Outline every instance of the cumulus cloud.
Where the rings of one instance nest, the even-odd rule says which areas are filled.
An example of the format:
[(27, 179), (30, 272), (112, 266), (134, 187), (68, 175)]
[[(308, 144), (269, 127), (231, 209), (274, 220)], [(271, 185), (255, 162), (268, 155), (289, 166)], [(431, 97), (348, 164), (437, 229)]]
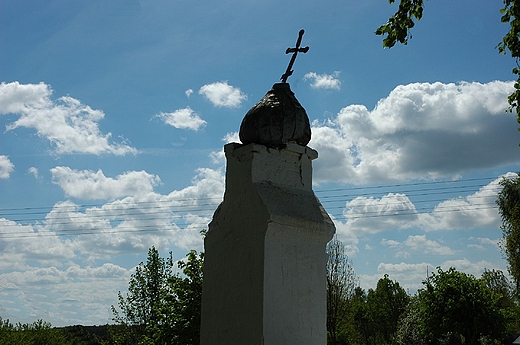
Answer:
[(229, 143), (235, 142), (238, 143), (240, 142), (239, 133), (238, 131), (234, 132), (230, 132), (225, 135), (222, 139), (226, 144)]
[(28, 173), (32, 174), (35, 178), (38, 178), (39, 176), (39, 172), (38, 168), (34, 167), (30, 167), (28, 170)]
[(10, 177), (10, 173), (14, 171), (14, 164), (9, 160), (8, 156), (2, 155), (0, 155), (0, 179), (7, 179)]
[[(498, 182), (503, 178), (499, 177), (471, 194), (442, 201), (428, 209), (423, 208), (418, 210), (406, 194), (394, 193), (389, 193), (379, 198), (361, 196), (345, 203), (342, 219), (334, 219), (339, 238), (350, 246), (349, 252), (354, 256), (359, 250), (357, 246), (360, 238), (365, 236), (406, 229), (414, 229), (428, 232), (433, 231), (448, 231), (464, 229), (473, 229), (500, 228), (500, 217), (495, 202), (497, 193), (502, 189)], [(416, 250), (421, 247), (427, 248), (429, 252), (441, 255), (454, 254), (450, 248), (426, 239), (425, 235), (411, 236), (403, 243), (383, 238), (381, 244), (390, 248), (404, 249), (397, 254), (401, 257), (409, 257), (408, 250)], [(491, 242), (497, 247), (497, 241), (479, 238), (477, 243), (481, 246)], [(518, 176), (514, 173), (508, 173), (502, 176), (509, 177)]]
[(486, 247), (484, 246), (491, 246), (500, 249), (500, 243), (502, 239), (500, 238), (495, 239), (485, 238), (477, 238), (471, 237), (470, 236), (469, 241), (477, 242), (477, 244), (471, 243), (468, 244), (468, 247), (483, 249)]
[[(226, 163), (224, 148), (222, 148), (222, 149), (218, 151), (214, 151), (210, 153), (210, 157), (212, 161), (212, 163), (216, 164), (225, 165)], [(236, 143), (240, 143), (239, 134), (238, 130), (237, 132), (230, 132), (225, 135), (222, 139), (222, 141), (226, 144), (235, 142)]]
[(359, 237), (350, 225), (340, 221), (331, 215), (331, 217), (336, 227), (336, 234), (338, 239), (343, 242), (345, 246), (345, 250), (346, 254), (350, 257), (355, 257), (359, 251)]
[(432, 240), (428, 240), (425, 235), (416, 235), (412, 236), (409, 236), (403, 244), (409, 247), (413, 250), (417, 251), (421, 251), (426, 254), (443, 255), (450, 255), (456, 253), (452, 249), (447, 246), (444, 246), (437, 242)]
[(393, 240), (389, 240), (384, 238), (383, 240), (382, 238), (381, 244), (385, 246), (388, 246), (392, 248), (399, 247), (401, 243), (397, 241)]
[(377, 267), (377, 274), (371, 275), (360, 275), (360, 284), (362, 288), (367, 289), (374, 288), (377, 284), (378, 280), (388, 273), (389, 278), (393, 280), (398, 281), (401, 287), (408, 291), (408, 293), (413, 293), (422, 287), (421, 282), (426, 278), (426, 274), (428, 267), (432, 267), (431, 263), (421, 262), (412, 264), (403, 262), (397, 263), (389, 263), (381, 262)]
[[(499, 184), (501, 177), (481, 188), (476, 192), (468, 196), (450, 199), (439, 203), (432, 212), (421, 214), (417, 225), (427, 231), (438, 230), (447, 230), (473, 228), (492, 227), (498, 228), (500, 225), (500, 218), (495, 203), (498, 192), (502, 189)], [(513, 173), (509, 173), (502, 176), (508, 177), (518, 176)]]
[(40, 225), (23, 225), (14, 221), (3, 218), (0, 218), (0, 269), (5, 269), (22, 267), (29, 260), (36, 260), (41, 263), (50, 264), (55, 264), (61, 259), (69, 259), (75, 256), (74, 252), (70, 245), (70, 242), (60, 240), (56, 233), (51, 231)]
[(173, 112), (167, 113), (162, 112), (154, 116), (159, 118), (165, 123), (176, 128), (181, 129), (188, 129), (192, 130), (197, 131), (201, 128), (207, 124), (207, 122), (200, 118), (200, 116), (189, 107), (185, 107), (187, 108), (179, 109)]
[(160, 183), (160, 177), (150, 174), (144, 171), (133, 171), (122, 174), (114, 178), (106, 177), (100, 168), (97, 172), (86, 170), (81, 171), (62, 166), (59, 166), (51, 169), (52, 179), (53, 183), (59, 185), (68, 196), (86, 200), (95, 199), (113, 199), (126, 196), (152, 192), (154, 187)]
[[(29, 315), (35, 319), (52, 320), (54, 326), (60, 326), (80, 323), (85, 324), (99, 324), (109, 322), (112, 315), (109, 306), (116, 303), (114, 299), (118, 292), (127, 288), (131, 270), (109, 263), (105, 263), (97, 267), (73, 265), (62, 267), (57, 266), (39, 267), (27, 267), (22, 271), (8, 271), (0, 274), (0, 281), (8, 281), (9, 284), (1, 290), (6, 293), (0, 294), (0, 302), (5, 308), (6, 312), (12, 315)], [(12, 322), (25, 322), (13, 316)], [(97, 286), (93, 290), (92, 286)]]
[(431, 83), (417, 83), (398, 86), (371, 111), (362, 105), (351, 105), (344, 108), (333, 118), (322, 122), (314, 121), (312, 125), (312, 139), (309, 145), (318, 150), (321, 156), (314, 165), (314, 175), (316, 182), (369, 183), (424, 178), (454, 177), (469, 170), (487, 168), (516, 162), (518, 155), (517, 149), (518, 135), (513, 116), (505, 112), (508, 94), (513, 90), (513, 82), (494, 81), (486, 84), (462, 82), (457, 84)]
[(50, 141), (58, 154), (76, 153), (124, 155), (128, 153), (137, 153), (136, 149), (123, 143), (110, 143), (111, 133), (105, 134), (101, 133), (98, 123), (105, 115), (102, 111), (93, 109), (70, 96), (59, 97), (56, 101), (51, 100), (52, 91), (49, 85), (43, 83), (35, 84), (22, 84), (18, 82), (0, 83), (0, 114), (17, 114), (20, 118), (6, 126), (7, 131), (22, 127), (36, 129), (39, 136)]
[(223, 81), (205, 85), (199, 89), (198, 93), (204, 96), (215, 106), (220, 107), (224, 107), (235, 108), (239, 107), (242, 101), (247, 99), (247, 95), (243, 94), (239, 88), (236, 88), (228, 84), (227, 81)]
[(311, 88), (316, 89), (329, 89), (340, 90), (341, 85), (341, 81), (337, 78), (340, 72), (336, 71), (332, 74), (318, 74), (314, 72), (310, 72), (304, 75), (304, 80), (311, 80), (311, 85), (310, 83)]
[(375, 287), (377, 282), (384, 274), (388, 274), (391, 279), (398, 281), (401, 286), (406, 289), (409, 293), (413, 293), (417, 290), (424, 287), (422, 283), (425, 279), (428, 273), (430, 274), (435, 271), (435, 267), (439, 266), (444, 270), (448, 270), (451, 266), (459, 271), (474, 275), (479, 278), (486, 269), (491, 269), (504, 270), (504, 267), (499, 267), (490, 262), (484, 260), (477, 262), (472, 262), (467, 259), (460, 259), (458, 260), (449, 260), (437, 263), (422, 262), (418, 263), (408, 263), (404, 262), (396, 263), (389, 263), (381, 262), (377, 268), (378, 273), (374, 275), (361, 275), (360, 280), (361, 286), (366, 289)]
[(451, 267), (453, 267), (459, 271), (466, 272), (464, 273), (472, 274), (477, 277), (480, 277), (485, 270), (490, 270), (494, 269), (499, 270), (504, 270), (504, 267), (499, 267), (492, 263), (484, 260), (476, 262), (473, 262), (465, 258), (461, 259), (444, 261), (441, 266), (442, 270), (447, 270)]
[(189, 89), (185, 91), (185, 95), (189, 98), (194, 91), (192, 90), (194, 89)]
[(417, 210), (413, 204), (406, 195), (390, 193), (380, 198), (368, 197), (361, 196), (347, 202), (343, 214), (349, 231), (355, 234), (374, 234), (386, 231), (393, 228), (406, 228), (411, 226), (417, 219)]
[(446, 246), (441, 245), (439, 242), (427, 239), (425, 235), (410, 235), (405, 241), (401, 243), (401, 242), (394, 240), (383, 239), (381, 242), (382, 245), (394, 249), (398, 250), (395, 255), (396, 258), (403, 258), (407, 259), (411, 257), (409, 250), (417, 252), (421, 252), (425, 254), (442, 255), (451, 255), (455, 253), (452, 249)]
[[(58, 234), (77, 235), (73, 246), (75, 251), (92, 259), (109, 257), (137, 251), (145, 251), (153, 245), (159, 249), (174, 246), (188, 250), (193, 249), (202, 250), (203, 244), (199, 231), (208, 227), (207, 226), (216, 207), (222, 200), (224, 189), (224, 177), (222, 170), (199, 169), (190, 186), (164, 195), (152, 191), (140, 193), (111, 201), (102, 205), (83, 208), (70, 201), (58, 203), (45, 217), (44, 228)], [(71, 176), (79, 175), (78, 188), (82, 189), (82, 178), (91, 180), (93, 172), (86, 171), (72, 171)], [(124, 176), (104, 185), (116, 184), (115, 189), (119, 188), (118, 183), (122, 184), (121, 188), (125, 189)], [(101, 172), (101, 180), (107, 179)], [(151, 187), (150, 182), (144, 190)], [(147, 176), (153, 181), (153, 176)]]

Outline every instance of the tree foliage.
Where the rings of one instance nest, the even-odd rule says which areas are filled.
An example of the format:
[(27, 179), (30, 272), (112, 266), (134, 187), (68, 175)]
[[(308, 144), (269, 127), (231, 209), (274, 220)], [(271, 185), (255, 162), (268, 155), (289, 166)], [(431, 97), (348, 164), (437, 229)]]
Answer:
[(348, 344), (379, 345), (394, 344), (395, 336), (399, 320), (409, 302), (410, 298), (402, 287), (396, 281), (392, 281), (386, 274), (383, 278), (379, 279), (376, 289), (369, 289), (367, 293), (360, 287), (356, 287), (350, 302), (352, 317), (352, 324), (354, 332), (351, 331)]
[(335, 236), (327, 245), (326, 251), (328, 255), (327, 268), (327, 328), (329, 343), (334, 345), (340, 343), (340, 338), (346, 339), (347, 328), (350, 320), (349, 315), (351, 315), (349, 308), (351, 299), (357, 286), (357, 278), (351, 262), (345, 252), (345, 245)]
[(423, 326), (422, 317), (419, 307), (420, 300), (417, 294), (411, 298), (410, 301), (399, 321), (395, 339), (397, 345), (427, 345), (428, 341), (426, 338)]
[[(389, 19), (387, 23), (379, 27), (376, 31), (376, 35), (381, 35), (386, 36), (383, 40), (383, 46), (387, 48), (393, 47), (397, 42), (406, 45), (411, 37), (410, 31), (415, 25), (415, 20), (419, 21), (422, 18), (424, 1), (422, 0), (401, 0), (399, 6), (398, 11), (391, 17)], [(389, 4), (393, 4), (396, 0), (389, 0)]]
[(169, 277), (167, 282), (168, 290), (165, 290), (163, 310), (161, 314), (167, 318), (161, 321), (164, 324), (169, 324), (166, 335), (167, 339), (171, 339), (173, 344), (200, 344), (200, 338), (201, 308), (202, 294), (203, 272), (203, 263), (204, 255), (193, 250), (188, 253), (186, 261), (179, 261), (178, 268), (182, 270), (183, 275), (176, 275)]
[(375, 290), (369, 289), (367, 296), (367, 306), (368, 316), (372, 326), (372, 334), (370, 344), (390, 344), (394, 343), (395, 333), (396, 333), (399, 319), (405, 310), (410, 300), (410, 298), (406, 292), (397, 281), (393, 281), (385, 274), (383, 278), (379, 279)]
[(451, 267), (447, 272), (438, 267), (436, 272), (422, 283), (425, 285), (412, 300), (406, 312), (400, 321), (397, 339), (399, 344), (458, 344), (475, 345), (485, 343), (496, 343), (503, 340), (506, 334), (507, 327), (506, 310), (500, 304), (503, 290), (501, 274), (496, 271), (489, 271), (479, 280), (472, 275), (460, 272)]
[(509, 30), (500, 43), (496, 46), (501, 54), (506, 54), (508, 49), (511, 55), (516, 61), (517, 66), (512, 69), (512, 73), (517, 76), (517, 80), (514, 85), (515, 91), (509, 95), (508, 100), (510, 106), (510, 110), (517, 109), (517, 120), (520, 124), (520, 115), (518, 112), (518, 108), (520, 100), (520, 71), (519, 67), (520, 51), (520, 0), (504, 0), (504, 7), (500, 11), (502, 15), (501, 18), (501, 23), (509, 23)]
[(520, 292), (520, 173), (514, 178), (503, 178), (500, 182), (502, 189), (498, 194), (496, 202), (499, 207), (499, 211), (502, 221), (501, 227), (503, 235), (503, 250), (508, 263), (508, 269), (515, 282), (517, 296)]
[[(503, 38), (497, 45), (498, 52), (505, 55), (508, 50), (516, 62), (516, 66), (512, 69), (512, 73), (518, 78), (514, 85), (514, 90), (508, 97), (508, 101), (510, 106), (509, 111), (513, 112), (516, 108), (517, 114), (517, 120), (520, 124), (520, 114), (517, 109), (520, 103), (520, 67), (519, 63), (520, 55), (520, 0), (503, 0), (505, 6), (500, 10), (502, 23), (509, 24), (509, 30)], [(415, 26), (415, 22), (420, 20), (423, 16), (424, 0), (400, 0), (398, 9), (394, 15), (390, 17), (386, 24), (379, 27), (374, 34), (383, 36), (383, 46), (386, 48), (391, 48), (398, 42), (406, 45), (412, 36), (410, 30)], [(388, 0), (389, 4), (393, 4), (396, 0)]]
[(192, 250), (188, 255), (186, 261), (179, 261), (177, 265), (183, 274), (175, 273), (174, 264), (171, 251), (167, 258), (161, 258), (156, 248), (152, 246), (149, 250), (146, 263), (140, 263), (130, 278), (128, 292), (124, 297), (121, 291), (118, 295), (119, 301), (119, 308), (112, 306), (116, 326), (112, 328), (112, 338), (111, 343), (118, 344), (178, 344), (186, 345), (199, 344), (203, 261), (203, 254)]
[(14, 325), (8, 320), (3, 320), (0, 316), (0, 345), (67, 345), (72, 344), (65, 336), (63, 332), (60, 329), (52, 328), (51, 324), (42, 320), (38, 320), (32, 323), (28, 323), (24, 324), (18, 323)]

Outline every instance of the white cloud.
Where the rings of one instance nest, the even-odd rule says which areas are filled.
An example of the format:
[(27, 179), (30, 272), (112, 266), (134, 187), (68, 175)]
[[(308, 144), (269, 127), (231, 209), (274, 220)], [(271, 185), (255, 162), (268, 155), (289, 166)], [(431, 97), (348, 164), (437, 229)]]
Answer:
[(42, 267), (27, 267), (22, 271), (10, 271), (0, 274), (0, 281), (10, 282), (4, 289), (0, 289), (0, 303), (11, 317), (12, 322), (28, 322), (23, 319), (23, 315), (30, 315), (32, 319), (52, 320), (54, 326), (77, 324), (103, 324), (109, 322), (112, 315), (109, 305), (117, 303), (117, 292), (126, 289), (131, 271), (110, 263), (105, 263), (95, 267), (72, 264), (63, 268), (54, 266)]
[[(212, 161), (213, 164), (218, 164), (225, 165), (226, 163), (225, 153), (223, 147), (222, 149), (218, 151), (214, 151), (210, 153), (210, 157)], [(239, 134), (239, 132), (228, 132), (222, 139), (222, 141), (226, 144), (235, 142), (236, 143), (240, 143)]]
[(407, 259), (411, 257), (411, 254), (409, 252), (405, 251), (400, 251), (395, 254), (396, 259), (397, 258), (402, 258)]
[(360, 285), (365, 289), (374, 288), (377, 284), (378, 280), (382, 278), (386, 274), (388, 274), (389, 278), (396, 281), (409, 293), (413, 293), (417, 290), (423, 287), (421, 282), (426, 278), (427, 268), (432, 266), (431, 264), (423, 262), (419, 263), (407, 263), (403, 262), (399, 263), (388, 263), (380, 262), (377, 268), (378, 273), (373, 275), (360, 275)]
[(57, 264), (58, 260), (74, 258), (75, 254), (70, 245), (70, 241), (63, 241), (59, 239), (56, 233), (49, 231), (40, 225), (23, 225), (11, 220), (0, 218), (0, 239), (0, 269), (18, 268), (24, 266), (27, 260), (36, 260), (42, 263), (49, 264)]
[(129, 153), (137, 153), (136, 149), (125, 144), (109, 143), (111, 133), (103, 134), (99, 131), (98, 122), (105, 116), (102, 111), (93, 109), (70, 96), (59, 97), (56, 101), (52, 101), (50, 97), (52, 93), (50, 86), (43, 83), (35, 84), (22, 84), (18, 82), (4, 83), (0, 83), (0, 114), (14, 114), (19, 115), (19, 119), (6, 126), (7, 131), (22, 127), (36, 129), (38, 136), (49, 140), (54, 147), (57, 154), (77, 153), (102, 154), (108, 153), (118, 155), (123, 155)]
[[(500, 218), (495, 203), (496, 198), (498, 193), (501, 189), (499, 182), (502, 176), (483, 187), (473, 194), (467, 196), (447, 200), (439, 203), (431, 213), (424, 213), (420, 215), (417, 225), (427, 231), (438, 230), (445, 230), (492, 227), (493, 228), (499, 228), (500, 224)], [(508, 173), (503, 176), (516, 176), (516, 174)]]
[(227, 80), (223, 82), (217, 82), (210, 84), (205, 85), (200, 88), (198, 93), (206, 97), (214, 106), (221, 107), (225, 107), (234, 108), (239, 107), (242, 101), (247, 99), (247, 95), (243, 94), (240, 89), (232, 86), (228, 85)]
[(9, 160), (8, 156), (2, 155), (0, 155), (0, 179), (7, 179), (10, 177), (10, 173), (14, 171), (14, 164)]
[(458, 84), (428, 83), (417, 83), (398, 86), (371, 111), (362, 105), (351, 105), (342, 109), (335, 118), (322, 122), (314, 121), (312, 125), (312, 138), (309, 145), (319, 151), (320, 157), (314, 164), (315, 182), (369, 183), (424, 178), (454, 177), (473, 169), (487, 168), (517, 162), (518, 156), (518, 135), (513, 116), (505, 112), (507, 108), (507, 97), (514, 87), (512, 82), (495, 81), (486, 84), (462, 82)]
[(499, 270), (504, 270), (504, 267), (499, 267), (492, 263), (484, 260), (477, 262), (472, 262), (464, 257), (463, 259), (451, 260), (443, 262), (441, 266), (442, 270), (447, 270), (451, 267), (453, 267), (457, 270), (468, 274), (472, 274), (476, 277), (480, 277), (485, 270), (490, 270), (494, 269)]
[[(410, 235), (403, 243), (393, 240), (383, 239), (381, 242), (382, 245), (387, 246), (391, 248), (402, 248), (404, 245), (412, 250), (422, 252), (426, 254), (441, 255), (450, 255), (455, 253), (452, 249), (446, 246), (441, 245), (436, 241), (426, 239), (426, 235)], [(399, 251), (395, 257), (408, 257), (411, 255), (407, 252), (403, 251)]]
[(39, 176), (39, 172), (38, 168), (34, 167), (30, 167), (28, 170), (28, 173), (32, 174), (35, 178), (38, 178)]
[(388, 275), (397, 274), (401, 275), (415, 274), (419, 271), (421, 275), (426, 276), (426, 271), (429, 264), (425, 263), (417, 263), (411, 264), (402, 262), (398, 264), (380, 263), (378, 266), (378, 271), (380, 272), (390, 274)]
[(500, 244), (501, 238), (494, 239), (486, 238), (477, 238), (471, 237), (470, 236), (469, 241), (475, 241), (479, 243), (480, 244), (468, 244), (468, 248), (470, 246), (475, 247), (479, 249), (484, 249), (486, 245), (487, 246), (491, 246), (497, 249), (500, 249)]
[(417, 212), (413, 204), (406, 195), (390, 193), (380, 198), (367, 197), (361, 196), (347, 202), (343, 214), (346, 219), (346, 227), (353, 233), (357, 235), (366, 234), (374, 234), (386, 231), (395, 228), (406, 228), (411, 226), (417, 219)]
[(427, 273), (430, 275), (436, 271), (435, 267), (440, 266), (443, 270), (447, 270), (452, 267), (461, 272), (472, 274), (476, 277), (480, 277), (485, 269), (491, 269), (504, 270), (504, 267), (499, 267), (489, 262), (484, 260), (477, 262), (472, 262), (466, 258), (462, 259), (445, 261), (437, 264), (424, 262), (416, 263), (408, 263), (404, 262), (396, 263), (390, 263), (380, 262), (377, 268), (378, 273), (374, 275), (360, 275), (360, 285), (365, 289), (376, 287), (377, 282), (384, 274), (388, 274), (390, 279), (397, 281), (409, 293), (414, 293), (419, 289), (425, 287), (422, 283), (427, 277)]
[(197, 131), (208, 123), (199, 117), (200, 116), (189, 107), (185, 107), (187, 108), (179, 109), (173, 112), (167, 113), (162, 112), (154, 116), (161, 119), (165, 123), (179, 129), (188, 129)]
[(228, 143), (237, 142), (235, 143), (240, 143), (239, 132), (237, 131), (235, 132), (230, 132), (225, 135), (222, 139), (226, 144)]
[[(190, 186), (164, 195), (150, 192), (115, 200), (100, 206), (81, 206), (69, 201), (56, 203), (42, 222), (34, 225), (24, 225), (1, 217), (0, 225), (0, 309), (4, 308), (11, 315), (34, 315), (59, 324), (72, 324), (76, 317), (79, 323), (89, 319), (94, 323), (107, 322), (111, 314), (108, 306), (117, 303), (117, 292), (127, 287), (129, 271), (113, 264), (102, 261), (130, 254), (134, 258), (145, 253), (152, 245), (162, 251), (178, 248), (185, 250), (195, 249), (203, 251), (203, 241), (199, 232), (207, 226), (216, 207), (221, 202), (224, 191), (224, 176), (221, 170), (199, 169)], [(68, 309), (69, 302), (82, 304), (81, 311), (86, 315), (76, 316)], [(51, 309), (60, 317), (40, 314), (47, 310), (41, 304), (52, 304)], [(14, 299), (21, 310), (14, 310), (7, 305)], [(100, 287), (91, 293), (87, 286)], [(8, 292), (2, 282), (10, 282)], [(34, 298), (33, 293), (39, 294), (40, 298)], [(92, 177), (87, 171), (86, 178)]]
[(315, 89), (329, 89), (340, 90), (341, 85), (341, 81), (337, 78), (340, 72), (336, 70), (332, 75), (326, 74), (318, 74), (314, 72), (310, 72), (304, 75), (304, 80), (312, 80), (310, 86)]
[(352, 258), (356, 256), (359, 251), (358, 244), (359, 246), (359, 239), (353, 228), (348, 225), (350, 224), (343, 223), (338, 220), (332, 215), (330, 215), (336, 227), (336, 234), (338, 239), (343, 242), (345, 246), (345, 250), (347, 255)]
[(393, 240), (389, 240), (384, 238), (381, 240), (381, 244), (385, 246), (394, 247), (398, 247), (400, 246), (400, 242)]
[(217, 168), (217, 170), (206, 168), (197, 168), (197, 174), (192, 181), (192, 185), (178, 191), (174, 191), (167, 196), (170, 198), (178, 200), (183, 200), (183, 202), (193, 205), (200, 203), (205, 203), (209, 202), (217, 204), (221, 201), (224, 193), (225, 185), (223, 172)]
[[(208, 227), (207, 226), (216, 207), (221, 202), (224, 191), (224, 176), (221, 170), (199, 169), (191, 185), (183, 189), (173, 191), (165, 196), (151, 191), (130, 196), (107, 203), (101, 206), (88, 207), (84, 209), (70, 201), (59, 203), (45, 217), (44, 228), (58, 234), (78, 235), (72, 245), (74, 251), (91, 259), (103, 258), (139, 251), (145, 251), (153, 245), (159, 249), (174, 246), (184, 249), (195, 249), (202, 250), (203, 244), (199, 231)], [(91, 179), (90, 172), (86, 171), (86, 177)]]
[[(493, 228), (498, 230), (500, 225), (500, 217), (495, 204), (496, 195), (500, 190), (500, 177), (481, 188), (473, 194), (440, 202), (430, 211), (420, 212), (406, 195), (390, 193), (380, 198), (367, 197), (361, 196), (347, 202), (343, 211), (344, 223), (334, 219), (339, 237), (351, 246), (350, 252), (356, 254), (359, 250), (357, 246), (360, 238), (364, 236), (404, 229), (420, 229), (424, 231), (448, 231), (464, 229), (478, 229)], [(429, 253), (446, 254), (453, 254), (452, 249), (426, 239), (425, 235), (410, 237), (403, 243), (392, 240), (383, 239), (380, 244), (394, 248), (401, 248), (406, 247), (416, 250), (422, 246), (427, 249)], [(478, 238), (479, 245), (497, 245), (497, 240)], [(502, 176), (515, 177), (516, 173), (508, 173)], [(408, 253), (404, 252), (398, 255), (406, 257)], [(421, 245), (415, 245), (422, 241)]]
[(456, 253), (452, 249), (446, 246), (442, 246), (442, 245), (435, 241), (426, 239), (426, 235), (415, 235), (413, 236), (409, 236), (404, 243), (407, 246), (416, 251), (421, 251), (427, 254), (442, 255), (450, 255)]
[[(224, 192), (224, 179), (223, 170), (199, 169), (188, 187), (163, 195), (151, 191), (155, 176), (143, 174), (135, 176), (134, 185), (144, 183), (143, 192), (97, 206), (81, 206), (69, 201), (57, 203), (41, 223), (34, 225), (23, 225), (11, 220), (0, 218), (0, 310), (14, 322), (25, 322), (40, 318), (50, 321), (56, 326), (75, 324), (103, 324), (109, 322), (112, 315), (110, 305), (117, 304), (117, 292), (126, 290), (132, 269), (122, 267), (107, 260), (137, 263), (152, 245), (159, 249), (163, 255), (169, 250), (203, 250), (203, 241), (198, 231), (206, 228)], [(53, 178), (71, 192), (89, 196), (96, 195), (113, 196), (130, 188), (126, 179), (133, 180), (131, 172), (114, 178), (107, 178), (102, 172), (79, 171), (64, 167), (55, 167), (53, 173)]]
[(51, 169), (53, 183), (59, 185), (68, 196), (86, 200), (95, 199), (110, 199), (152, 192), (154, 186), (160, 183), (160, 179), (157, 175), (152, 175), (144, 171), (132, 171), (119, 175), (115, 178), (106, 177), (100, 168), (97, 172), (86, 170), (81, 171), (62, 166), (59, 166)]
[(194, 91), (191, 89), (189, 89), (185, 91), (186, 96), (189, 98)]

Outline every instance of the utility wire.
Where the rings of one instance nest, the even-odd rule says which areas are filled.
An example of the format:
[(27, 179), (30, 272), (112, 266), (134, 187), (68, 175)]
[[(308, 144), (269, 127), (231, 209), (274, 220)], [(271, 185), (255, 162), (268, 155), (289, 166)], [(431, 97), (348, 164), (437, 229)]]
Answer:
[[(173, 231), (184, 226), (194, 226), (207, 227), (207, 223), (170, 223), (174, 220), (181, 219), (188, 214), (208, 219), (222, 198), (187, 198), (141, 202), (131, 201), (120, 201), (104, 204), (88, 204), (84, 205), (68, 204), (49, 207), (0, 208), (0, 217), (6, 220), (0, 220), (0, 239), (45, 236), (71, 236), (97, 234)], [(429, 204), (446, 201), (446, 198), (413, 200), (413, 209), (406, 208), (401, 210), (390, 208), (386, 213), (377, 209), (377, 204), (350, 205), (345, 209), (348, 201), (355, 198), (368, 196), (372, 199), (376, 191), (384, 196), (401, 194), (415, 198), (435, 195), (439, 196), (469, 193), (475, 193), (475, 189), (484, 187), (483, 182), (494, 180), (498, 177), (487, 177), (460, 180), (456, 181), (422, 182), (376, 186), (354, 187), (319, 190), (315, 192), (324, 206), (336, 220), (348, 221), (357, 219), (383, 217), (397, 217), (415, 215), (431, 210)], [(494, 196), (480, 196), (472, 195), (470, 204), (454, 209), (452, 205), (439, 205), (432, 210), (436, 213), (497, 209), (493, 199), (486, 202), (475, 202), (487, 200)], [(48, 226), (56, 229), (54, 233), (28, 231), (6, 232), (1, 229), (8, 226), (2, 222), (15, 222), (17, 227), (24, 226)], [(149, 225), (141, 224), (124, 227), (118, 224), (125, 222), (154, 223)], [(384, 206), (401, 205), (401, 200), (384, 202)], [(166, 225), (177, 228), (173, 230), (157, 229)], [(461, 196), (447, 200), (468, 201)], [(97, 227), (91, 227), (97, 221), (103, 222)], [(414, 206), (425, 203), (426, 205), (418, 208)], [(342, 209), (341, 213), (330, 211)], [(468, 184), (468, 182), (480, 182), (477, 184)], [(43, 220), (40, 215), (47, 215)], [(27, 224), (34, 221), (37, 224)], [(73, 225), (78, 227), (66, 228)], [(366, 193), (367, 189), (373, 193)], [(66, 229), (59, 229), (62, 225)], [(353, 193), (357, 191), (365, 193)]]
[[(102, 207), (108, 205), (112, 207), (137, 204), (140, 205), (155, 205), (158, 203), (184, 203), (196, 201), (210, 201), (217, 202), (223, 199), (220, 197), (211, 198), (207, 197), (205, 198), (184, 198), (167, 200), (147, 201), (124, 201), (123, 200), (101, 204), (84, 204), (80, 205), (76, 204), (71, 205), (69, 204), (57, 206), (56, 205), (48, 206), (27, 207), (19, 208), (0, 208), (0, 216), (8, 212), (36, 211), (40, 209), (40, 214), (46, 210), (58, 208), (78, 208), (83, 209), (87, 208)], [(384, 189), (378, 193), (389, 194), (393, 188), (447, 184), (454, 184), (464, 182), (476, 181), (480, 182), (496, 180), (499, 177), (487, 177), (483, 178), (475, 178), (463, 179), (452, 181), (434, 181), (394, 184), (370, 186), (356, 186), (341, 188), (316, 190), (315, 193), (321, 199), (336, 197), (333, 195), (320, 196), (321, 194), (348, 191)], [(400, 195), (418, 191), (447, 190), (455, 188), (453, 187), (445, 187), (443, 188), (404, 189), (399, 190)], [(476, 185), (454, 186), (457, 188), (469, 188), (460, 192), (471, 192), (474, 188), (486, 186), (481, 183)], [(353, 196), (357, 197), (359, 196), (372, 195), (375, 193), (365, 193), (361, 194), (357, 193), (344, 193), (338, 195), (344, 197)], [(187, 207), (191, 205), (179, 205), (176, 207)], [(209, 205), (214, 203), (206, 203)]]

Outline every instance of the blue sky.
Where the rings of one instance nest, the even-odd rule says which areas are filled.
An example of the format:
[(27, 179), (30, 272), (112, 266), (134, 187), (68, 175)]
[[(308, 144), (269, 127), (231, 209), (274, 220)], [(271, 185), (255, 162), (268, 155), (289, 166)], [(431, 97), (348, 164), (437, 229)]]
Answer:
[(508, 29), (500, 20), (502, 1), (434, 0), (426, 2), (424, 19), (412, 30), (413, 38), (407, 46), (382, 49), (382, 39), (373, 33), (397, 9), (383, 0), (345, 1), (167, 1), (163, 0), (23, 1), (0, 0), (0, 208), (0, 317), (28, 323), (40, 318), (58, 325), (108, 323), (112, 316), (109, 305), (117, 304), (117, 291), (125, 291), (133, 268), (146, 258), (147, 249), (154, 244), (164, 257), (169, 250), (179, 260), (191, 249), (203, 250), (199, 229), (205, 229), (223, 195), (225, 167), (222, 148), (226, 142), (235, 141), (242, 117), (279, 80), (291, 58), (283, 53), (295, 43), (299, 29), (306, 29), (302, 45), (311, 47), (307, 54), (299, 54), (288, 82), (313, 123), (310, 146), (320, 153), (314, 164), (314, 190), (336, 222), (338, 238), (344, 242), (362, 287), (371, 288), (386, 273), (411, 292), (419, 289), (428, 269), (451, 266), (479, 277), (485, 268), (507, 270), (498, 246), (500, 220), (494, 202), (500, 176), (519, 171), (520, 137), (514, 115), (505, 112), (512, 85), (514, 61), (494, 48)]

